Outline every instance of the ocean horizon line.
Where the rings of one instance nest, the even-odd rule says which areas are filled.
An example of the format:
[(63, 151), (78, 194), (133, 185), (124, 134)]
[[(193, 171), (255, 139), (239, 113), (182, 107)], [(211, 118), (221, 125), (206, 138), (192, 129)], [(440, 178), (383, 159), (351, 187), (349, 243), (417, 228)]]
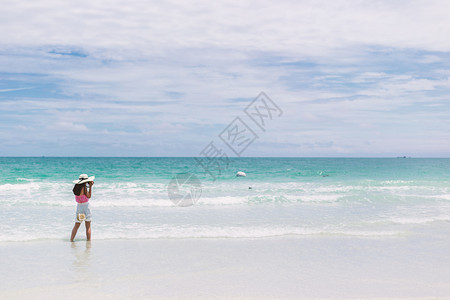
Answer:
[[(326, 159), (336, 158), (347, 159), (386, 159), (390, 158), (395, 159), (450, 159), (450, 156), (240, 156), (242, 157), (231, 156), (230, 159), (262, 158), (291, 158)], [(0, 156), (0, 158), (202, 158), (202, 156)]]

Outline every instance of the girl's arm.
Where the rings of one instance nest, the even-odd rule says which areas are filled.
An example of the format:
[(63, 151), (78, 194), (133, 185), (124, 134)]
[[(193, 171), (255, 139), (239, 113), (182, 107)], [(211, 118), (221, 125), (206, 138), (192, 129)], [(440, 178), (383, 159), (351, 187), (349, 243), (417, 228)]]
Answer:
[(90, 200), (92, 192), (92, 188), (93, 182), (89, 182), (88, 185), (89, 183), (89, 188), (90, 189), (86, 190), (86, 194), (87, 198), (89, 198)]

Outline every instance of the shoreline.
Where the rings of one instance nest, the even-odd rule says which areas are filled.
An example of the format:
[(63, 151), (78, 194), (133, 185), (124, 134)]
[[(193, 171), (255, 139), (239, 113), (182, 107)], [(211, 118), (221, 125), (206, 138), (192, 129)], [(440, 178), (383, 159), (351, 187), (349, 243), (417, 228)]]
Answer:
[[(192, 298), (204, 299), (219, 298), (269, 299), (358, 298), (434, 298), (450, 296), (450, 284), (446, 279), (450, 277), (448, 247), (445, 239), (428, 238), (424, 235), (416, 235), (406, 238), (394, 239), (342, 237), (295, 237), (224, 239), (166, 239), (144, 240), (95, 240), (88, 242), (79, 239), (73, 243), (66, 241), (9, 242), (0, 244), (0, 255), (8, 259), (0, 263), (0, 278), (4, 284), (0, 294), (0, 298), (7, 299), (31, 298), (36, 299), (56, 299), (62, 297), (66, 299), (105, 299)], [(431, 251), (435, 256), (426, 256)]]

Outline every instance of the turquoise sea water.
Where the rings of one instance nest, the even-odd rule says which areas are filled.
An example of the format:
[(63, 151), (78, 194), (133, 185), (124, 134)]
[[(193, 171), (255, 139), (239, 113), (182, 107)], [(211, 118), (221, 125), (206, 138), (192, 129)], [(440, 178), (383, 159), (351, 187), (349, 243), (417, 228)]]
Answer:
[[(450, 227), (450, 159), (392, 158), (233, 158), (216, 181), (200, 167), (194, 158), (0, 158), (0, 242), (40, 240), (67, 240), (74, 221), (76, 204), (72, 193), (73, 181), (82, 173), (96, 176), (93, 194), (90, 203), (93, 219), (93, 239), (224, 238), (255, 238), (279, 236), (354, 236), (368, 238), (401, 238), (421, 234), (439, 234), (441, 229)], [(201, 195), (195, 205), (184, 207), (176, 206), (168, 197), (169, 181), (180, 172), (194, 174), (201, 183)], [(235, 177), (236, 171), (244, 171), (248, 177)], [(77, 238), (84, 239), (83, 231), (79, 231)]]

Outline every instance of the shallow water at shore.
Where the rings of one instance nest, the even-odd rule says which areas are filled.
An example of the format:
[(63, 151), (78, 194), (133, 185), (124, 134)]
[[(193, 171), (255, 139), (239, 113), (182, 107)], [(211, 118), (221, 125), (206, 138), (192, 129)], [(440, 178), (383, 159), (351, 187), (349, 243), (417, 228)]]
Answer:
[[(93, 216), (93, 228), (96, 239), (221, 238), (240, 238), (288, 236), (318, 236), (403, 237), (425, 227), (436, 233), (450, 221), (450, 159), (366, 159), (246, 158), (234, 159), (228, 170), (223, 172), (215, 181), (202, 171), (192, 158), (0, 158), (1, 173), (0, 178), (0, 216), (3, 221), (0, 225), (0, 242), (43, 240), (65, 240), (70, 231), (74, 218), (76, 204), (73, 198), (71, 181), (81, 173), (88, 173), (97, 176), (90, 205)], [(181, 172), (191, 172), (201, 181), (201, 195), (194, 206), (178, 207), (169, 198), (168, 191), (171, 178)], [(235, 170), (244, 170), (248, 177), (235, 177)]]

